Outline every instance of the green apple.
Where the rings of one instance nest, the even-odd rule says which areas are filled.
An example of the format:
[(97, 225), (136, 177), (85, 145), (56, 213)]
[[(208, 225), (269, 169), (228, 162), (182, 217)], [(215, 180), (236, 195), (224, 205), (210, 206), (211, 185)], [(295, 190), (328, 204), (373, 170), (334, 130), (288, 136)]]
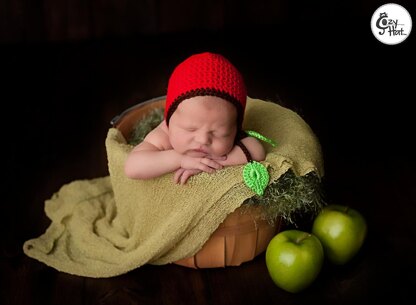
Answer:
[(324, 207), (314, 220), (312, 227), (312, 233), (318, 237), (323, 245), (326, 257), (333, 263), (339, 265), (343, 265), (354, 257), (361, 247), (364, 241), (367, 231), (367, 225), (365, 220), (361, 213), (354, 209), (341, 205), (332, 204)]
[(299, 292), (307, 287), (313, 282), (320, 272), (324, 257), (324, 250), (318, 238), (312, 234), (298, 230), (287, 230), (279, 233), (270, 241), (266, 250), (266, 263), (268, 271), (274, 283), (279, 287), (289, 292), (295, 293)]

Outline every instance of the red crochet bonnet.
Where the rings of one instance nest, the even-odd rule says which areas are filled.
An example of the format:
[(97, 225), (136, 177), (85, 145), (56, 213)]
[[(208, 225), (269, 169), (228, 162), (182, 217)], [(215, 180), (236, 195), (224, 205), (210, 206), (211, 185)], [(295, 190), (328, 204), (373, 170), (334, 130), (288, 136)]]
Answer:
[(242, 75), (231, 62), (221, 55), (207, 52), (198, 54), (191, 56), (177, 66), (174, 70), (169, 80), (167, 94), (165, 110), (165, 118), (168, 125), (170, 118), (178, 106), (183, 100), (198, 96), (214, 96), (219, 97), (230, 102), (236, 107), (238, 116), (238, 126), (241, 131), (247, 95), (246, 89)]

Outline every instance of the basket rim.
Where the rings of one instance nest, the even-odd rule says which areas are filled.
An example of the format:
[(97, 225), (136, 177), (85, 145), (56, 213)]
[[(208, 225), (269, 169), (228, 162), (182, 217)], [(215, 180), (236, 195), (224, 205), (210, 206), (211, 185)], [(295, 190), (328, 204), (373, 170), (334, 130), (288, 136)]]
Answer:
[(111, 119), (110, 124), (114, 127), (128, 114), (133, 111), (137, 110), (139, 108), (143, 107), (148, 104), (159, 101), (165, 99), (166, 99), (166, 95), (162, 95), (164, 96), (160, 96), (140, 102), (126, 109), (122, 112)]

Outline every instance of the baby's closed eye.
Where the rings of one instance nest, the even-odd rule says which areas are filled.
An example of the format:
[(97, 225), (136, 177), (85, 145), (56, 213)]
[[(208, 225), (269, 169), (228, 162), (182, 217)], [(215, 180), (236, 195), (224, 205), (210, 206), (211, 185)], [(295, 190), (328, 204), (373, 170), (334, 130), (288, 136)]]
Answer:
[(231, 136), (232, 134), (228, 132), (222, 132), (214, 131), (213, 134), (215, 137), (222, 138), (226, 138)]
[(198, 128), (194, 126), (190, 125), (183, 125), (185, 126), (181, 126), (181, 129), (188, 132), (193, 132), (197, 131)]

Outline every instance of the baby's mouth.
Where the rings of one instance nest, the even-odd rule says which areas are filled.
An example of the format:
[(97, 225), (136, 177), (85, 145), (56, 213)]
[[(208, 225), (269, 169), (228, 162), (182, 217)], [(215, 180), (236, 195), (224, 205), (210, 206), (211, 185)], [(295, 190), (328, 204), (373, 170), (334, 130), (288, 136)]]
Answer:
[(207, 151), (203, 149), (192, 149), (188, 151), (188, 154), (193, 157), (204, 157), (208, 155), (209, 155)]
[(203, 153), (208, 154), (204, 149), (194, 149), (192, 150), (199, 153)]

